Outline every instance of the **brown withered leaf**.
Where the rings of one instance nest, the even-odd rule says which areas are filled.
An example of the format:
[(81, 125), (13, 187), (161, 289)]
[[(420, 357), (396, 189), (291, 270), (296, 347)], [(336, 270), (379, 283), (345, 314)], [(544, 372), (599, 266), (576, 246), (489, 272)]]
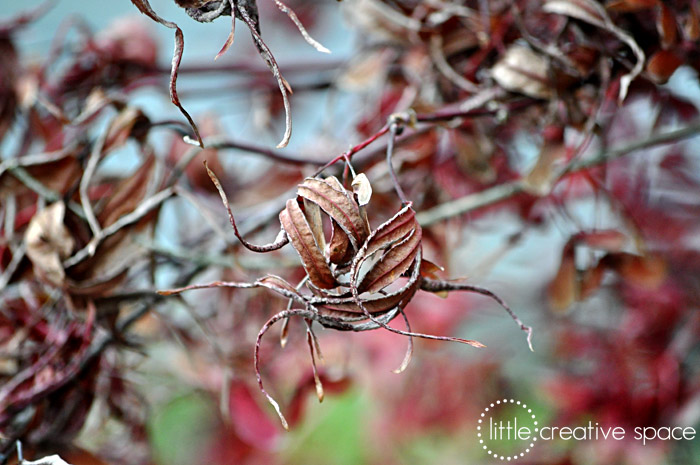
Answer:
[(76, 179), (80, 177), (82, 172), (82, 167), (78, 156), (82, 147), (78, 146), (75, 151), (67, 156), (57, 160), (30, 166), (26, 169), (28, 173), (48, 188), (64, 194), (72, 188)]
[(669, 48), (677, 43), (678, 29), (678, 24), (674, 13), (662, 2), (658, 2), (657, 29), (662, 40), (661, 42), (664, 49)]
[(348, 236), (340, 227), (335, 220), (331, 220), (331, 237), (326, 250), (326, 255), (331, 263), (338, 264), (346, 263), (350, 261), (352, 257), (352, 250)]
[(668, 272), (666, 262), (660, 257), (651, 255), (647, 256), (641, 256), (623, 253), (617, 255), (611, 265), (620, 275), (624, 279), (641, 287), (654, 289), (661, 285), (666, 278)]
[(531, 170), (523, 179), (525, 190), (536, 195), (545, 195), (551, 191), (558, 177), (557, 163), (565, 160), (567, 151), (566, 145), (561, 141), (546, 141), (542, 147), (537, 161)]
[(74, 240), (63, 222), (65, 214), (65, 203), (57, 202), (36, 213), (30, 222), (24, 236), (27, 250), (27, 255), (33, 264), (35, 273), (44, 278), (52, 284), (59, 286), (63, 284), (65, 277), (65, 273), (61, 260), (69, 256), (74, 246)]
[[(126, 227), (100, 242), (94, 255), (68, 269), (69, 290), (72, 295), (95, 296), (107, 296), (123, 282), (130, 268), (144, 258), (144, 247), (139, 243), (136, 233), (148, 227), (157, 216), (156, 209), (136, 223)], [(103, 205), (97, 217), (102, 227), (108, 227), (116, 222), (121, 217), (134, 211), (146, 196), (154, 173), (155, 157), (151, 154), (132, 175), (119, 182), (107, 198), (103, 198)]]
[[(372, 315), (377, 315), (385, 313), (398, 307), (403, 308), (410, 300), (418, 289), (418, 283), (414, 280), (396, 292), (386, 296), (366, 298), (362, 300), (364, 308)], [(363, 312), (352, 298), (352, 297), (333, 300), (318, 307), (321, 315), (344, 318), (353, 318), (364, 319)]]
[(628, 241), (628, 237), (620, 231), (614, 230), (598, 230), (593, 232), (588, 232), (577, 235), (576, 241), (582, 243), (589, 247), (607, 251), (610, 252), (620, 252)]
[(321, 180), (314, 178), (308, 178), (298, 187), (298, 195), (316, 204), (338, 224), (348, 236), (355, 249), (359, 249), (369, 234), (368, 228), (361, 215), (359, 206), (340, 185), (336, 178), (331, 178), (336, 181)]
[(143, 141), (150, 127), (150, 121), (146, 115), (138, 108), (131, 106), (125, 106), (117, 115), (110, 125), (103, 149), (105, 153), (121, 146), (131, 137), (139, 141)]
[(98, 216), (98, 220), (103, 227), (107, 227), (117, 221), (121, 216), (134, 210), (143, 199), (146, 194), (155, 164), (155, 157), (152, 153), (130, 177), (118, 183), (115, 190), (110, 197), (105, 203)]
[(305, 216), (310, 226), (316, 242), (317, 246), (320, 250), (325, 250), (326, 244), (320, 207), (316, 204), (311, 202), (307, 199), (303, 199), (304, 211)]
[(337, 283), (321, 251), (318, 247), (311, 228), (296, 199), (291, 199), (287, 201), (285, 210), (280, 213), (279, 219), (293, 246), (299, 255), (311, 283), (321, 289), (330, 289), (336, 287)]
[(654, 8), (660, 2), (657, 0), (613, 0), (606, 3), (605, 7), (610, 11), (627, 13), (630, 12), (636, 12)]
[(389, 245), (393, 245), (406, 236), (417, 227), (419, 227), (415, 218), (415, 211), (409, 206), (405, 206), (393, 217), (378, 227), (372, 234), (368, 240), (363, 252), (365, 258), (373, 255), (376, 251)]
[(437, 273), (444, 270), (444, 268), (428, 260), (424, 259), (421, 261), (420, 272), (421, 276), (427, 277), (436, 280), (441, 279)]
[(0, 58), (3, 62), (0, 66), (0, 139), (2, 139), (6, 132), (12, 124), (14, 120), (19, 100), (16, 89), (19, 71), (17, 55), (14, 45), (10, 36), (0, 37)]
[(695, 2), (691, 2), (690, 9), (682, 27), (683, 34), (686, 40), (693, 42), (700, 39), (700, 8)]
[(584, 300), (591, 296), (594, 292), (598, 290), (602, 282), (602, 281), (606, 267), (604, 263), (600, 262), (594, 267), (584, 271), (581, 277), (578, 300)]
[[(391, 234), (382, 234), (381, 227), (377, 229), (383, 238), (381, 242), (368, 240), (366, 248), (361, 249), (356, 258), (355, 271), (359, 274), (362, 264), (372, 256), (376, 254), (378, 258), (364, 276), (353, 276), (359, 281), (357, 285), (359, 291), (377, 292), (392, 283), (408, 270), (415, 259), (421, 245), (422, 231), (415, 219), (415, 215), (410, 215), (414, 221), (409, 223), (401, 221), (402, 217), (398, 215), (388, 222), (387, 229), (391, 229), (395, 232), (401, 228), (391, 228), (391, 221), (398, 222), (402, 225), (410, 224), (411, 228), (408, 233), (396, 241)], [(372, 252), (364, 253), (366, 249)], [(410, 210), (410, 206), (403, 208)]]
[(568, 244), (565, 248), (560, 266), (554, 278), (550, 283), (547, 290), (550, 304), (554, 311), (562, 311), (566, 309), (577, 300), (578, 295), (577, 288), (577, 271), (575, 266), (574, 251), (573, 245)]
[(257, 281), (257, 283), (261, 285), (277, 291), (285, 295), (289, 294), (290, 295), (300, 296), (299, 291), (292, 285), (282, 278), (275, 275), (267, 275)]
[(673, 74), (683, 63), (683, 59), (671, 50), (660, 50), (649, 59), (646, 66), (646, 71), (656, 84), (663, 84), (667, 82)]

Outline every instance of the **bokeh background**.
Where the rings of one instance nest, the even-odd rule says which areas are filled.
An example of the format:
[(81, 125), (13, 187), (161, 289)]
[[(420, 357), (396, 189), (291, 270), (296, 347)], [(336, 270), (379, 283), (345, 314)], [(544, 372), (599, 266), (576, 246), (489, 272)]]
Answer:
[[(426, 229), (426, 257), (445, 267), (444, 277), (467, 279), (500, 295), (534, 331), (534, 353), (506, 313), (484, 296), (455, 293), (445, 296), (418, 294), (406, 309), (417, 331), (476, 339), (488, 347), (480, 349), (445, 342), (416, 340), (413, 362), (403, 374), (392, 374), (404, 355), (406, 338), (382, 331), (353, 334), (318, 329), (327, 394), (321, 404), (315, 398), (303, 324), (291, 322), (287, 347), (281, 349), (272, 330), (263, 346), (263, 377), (293, 425), (286, 433), (256, 387), (252, 363), (254, 341), (261, 324), (287, 303), (260, 290), (202, 290), (159, 304), (135, 328), (139, 346), (110, 353), (136, 418), (115, 419), (100, 395), (72, 443), (87, 455), (72, 451), (73, 464), (99, 457), (107, 463), (154, 463), (164, 465), (209, 463), (362, 464), (463, 464), (496, 462), (484, 454), (476, 436), (476, 422), (484, 406), (505, 396), (529, 403), (543, 424), (577, 426), (590, 420), (631, 430), (636, 426), (693, 426), (700, 430), (700, 344), (699, 137), (645, 149), (613, 163), (603, 175), (575, 177), (550, 196), (518, 197), (439, 222)], [(328, 56), (313, 50), (272, 2), (260, 1), (262, 33), (295, 91), (293, 99), (294, 136), (285, 153), (328, 161), (381, 127), (383, 117), (401, 98), (389, 94), (404, 85), (390, 63), (413, 52), (416, 81), (434, 79), (421, 60), (392, 30), (384, 33), (373, 15), (374, 1), (290, 2), (313, 36), (333, 52)], [(240, 21), (233, 47), (218, 61), (213, 60), (230, 30), (230, 22), (223, 17), (209, 24), (197, 24), (170, 0), (152, 0), (154, 10), (180, 25), (186, 40), (178, 88), (183, 103), (207, 134), (272, 148), (282, 135), (283, 119), (278, 92)], [(225, 244), (214, 229), (227, 230), (227, 218), (207, 179), (194, 170), (188, 178), (201, 208), (179, 197), (167, 202), (160, 211), (156, 232), (141, 245), (163, 258), (154, 277), (156, 289), (171, 288), (184, 267), (198, 260), (207, 265), (192, 282), (253, 279), (267, 272), (301, 278), (293, 250), (264, 257)], [(402, 180), (411, 198), (456, 198), (498, 183), (513, 174), (529, 172), (541, 154), (543, 141), (523, 123), (507, 130), (502, 142), (463, 136), (455, 142), (448, 124), (436, 130), (433, 137), (413, 140), (397, 148)], [(141, 16), (129, 1), (93, 2), (62, 0), (13, 37), (23, 63), (40, 63), (47, 56), (57, 34), (70, 20), (85, 23), (98, 42), (120, 38), (142, 56), (155, 52), (159, 63), (167, 71), (173, 47), (173, 32)], [(665, 85), (633, 85), (625, 104), (607, 112), (596, 136), (583, 155), (648, 139), (649, 135), (686, 126), (697, 116), (700, 100), (696, 62), (679, 67)], [(213, 161), (245, 231), (270, 222), (256, 238), (272, 239), (281, 198), (315, 168), (292, 166), (241, 150), (209, 150), (194, 159)], [(700, 464), (700, 440), (656, 441), (644, 446), (634, 441), (558, 441), (538, 445), (521, 463), (563, 464)], [(167, 97), (167, 73), (160, 73), (127, 91), (130, 104), (139, 107), (153, 120), (182, 119)], [(356, 163), (372, 181), (379, 207), (370, 219), (376, 227), (397, 207), (382, 154), (369, 152)], [(140, 151), (132, 142), (110, 153), (98, 169), (98, 178), (128, 177), (142, 168)], [(162, 157), (180, 157), (187, 147), (175, 133), (160, 130), (148, 140)], [(4, 2), (0, 15), (7, 19), (38, 2)], [(2, 141), (3, 159), (19, 144), (19, 130), (13, 130)], [(72, 28), (66, 37), (66, 51), (80, 51), (84, 39)], [(430, 1), (422, 7), (437, 9), (447, 3)], [(93, 130), (106, 127), (107, 119), (100, 117)], [(569, 132), (565, 141), (580, 140)]]

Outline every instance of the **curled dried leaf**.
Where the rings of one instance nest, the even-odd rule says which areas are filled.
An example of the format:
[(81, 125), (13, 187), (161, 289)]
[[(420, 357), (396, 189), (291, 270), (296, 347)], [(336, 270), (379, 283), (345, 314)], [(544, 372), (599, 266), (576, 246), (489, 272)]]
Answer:
[(65, 277), (65, 272), (61, 261), (69, 256), (74, 246), (75, 242), (63, 222), (65, 214), (65, 204), (59, 201), (38, 212), (33, 216), (25, 233), (24, 239), (26, 244), (27, 254), (33, 265), (36, 273), (47, 280), (52, 284), (59, 286), (63, 284)]
[[(378, 253), (378, 260), (364, 276), (358, 276), (359, 281), (358, 288), (360, 292), (366, 291), (372, 293), (377, 292), (391, 284), (399, 278), (414, 262), (421, 244), (422, 235), (422, 231), (416, 222), (416, 227), (404, 238), (399, 242), (392, 246), (387, 244), (388, 249), (384, 252)], [(356, 268), (359, 273), (361, 264)], [(359, 259), (364, 261), (364, 258)]]
[(336, 181), (325, 181), (314, 178), (307, 178), (298, 188), (298, 195), (316, 204), (338, 224), (348, 236), (355, 249), (358, 249), (361, 244), (365, 241), (369, 233), (367, 226), (360, 213), (359, 206), (340, 185), (340, 189), (332, 184), (340, 184)]
[(306, 271), (312, 284), (322, 289), (330, 289), (336, 287), (337, 283), (330, 268), (326, 262), (324, 257), (316, 242), (313, 232), (297, 201), (293, 199), (287, 200), (286, 209), (282, 211), (279, 216), (281, 224), (295, 249), (299, 255)]
[(326, 250), (326, 255), (331, 263), (336, 264), (348, 263), (352, 258), (351, 254), (352, 250), (348, 236), (342, 229), (335, 220), (331, 220), (331, 237)]
[[(268, 275), (253, 283), (217, 282), (205, 285), (192, 285), (164, 293), (177, 293), (185, 290), (218, 287), (243, 288), (265, 287), (289, 299), (288, 309), (273, 315), (259, 332), (255, 350), (255, 369), (259, 387), (277, 413), (284, 427), (288, 425), (279, 405), (264, 388), (259, 365), (259, 353), (262, 337), (279, 319), (284, 321), (281, 337), (282, 346), (287, 342), (288, 322), (291, 317), (302, 317), (307, 325), (307, 344), (310, 351), (317, 396), (322, 401), (324, 393), (321, 377), (316, 367), (316, 357), (322, 359), (317, 341), (311, 327), (313, 321), (325, 327), (343, 331), (366, 331), (382, 328), (404, 336), (463, 343), (476, 347), (484, 347), (482, 343), (472, 340), (413, 332), (404, 309), (419, 289), (437, 293), (458, 290), (480, 293), (498, 301), (528, 335), (528, 344), (531, 338), (531, 329), (523, 324), (502, 300), (489, 291), (478, 287), (427, 279), (442, 268), (422, 259), (422, 230), (409, 201), (394, 216), (372, 231), (363, 210), (371, 194), (369, 182), (364, 175), (357, 175), (351, 193), (334, 177), (324, 179), (308, 178), (298, 187), (297, 198), (287, 200), (285, 208), (279, 215), (284, 235), (292, 244), (300, 258), (307, 275), (296, 287), (279, 277)], [(405, 370), (411, 358), (414, 342), (409, 338), (407, 352), (396, 373)], [(404, 319), (407, 331), (388, 326), (400, 313)], [(331, 227), (331, 238), (325, 239), (322, 214), (327, 214)], [(228, 204), (216, 178), (212, 177), (228, 209)], [(229, 208), (230, 219), (235, 231), (235, 224)], [(305, 284), (310, 293), (300, 292)]]

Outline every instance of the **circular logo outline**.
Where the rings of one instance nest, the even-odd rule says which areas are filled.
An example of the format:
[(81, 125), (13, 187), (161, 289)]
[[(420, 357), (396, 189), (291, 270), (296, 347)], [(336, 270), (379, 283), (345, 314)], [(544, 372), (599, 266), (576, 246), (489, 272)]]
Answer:
[[(480, 445), (489, 455), (502, 461), (514, 461), (525, 456), (527, 454), (533, 449), (538, 438), (537, 434), (539, 430), (538, 422), (536, 416), (526, 404), (516, 400), (504, 398), (505, 399), (500, 399), (492, 403), (483, 410), (478, 420), (477, 431), (477, 436)], [(501, 405), (505, 405), (507, 404), (511, 404), (519, 406), (525, 410), (531, 418), (535, 427), (533, 436), (530, 440), (529, 446), (524, 451), (512, 456), (508, 456), (494, 452), (485, 442), (482, 433), (482, 426), (487, 414), (493, 409)]]

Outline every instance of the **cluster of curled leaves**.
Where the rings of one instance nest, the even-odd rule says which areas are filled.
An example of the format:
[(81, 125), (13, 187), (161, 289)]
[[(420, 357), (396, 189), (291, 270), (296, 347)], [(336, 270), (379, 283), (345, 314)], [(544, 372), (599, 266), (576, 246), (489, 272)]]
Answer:
[[(437, 292), (460, 290), (475, 292), (491, 297), (504, 307), (526, 333), (531, 347), (532, 330), (523, 324), (500, 298), (486, 289), (475, 286), (439, 280), (436, 274), (441, 268), (422, 257), (422, 231), (410, 203), (405, 204), (395, 215), (374, 229), (370, 227), (366, 210), (373, 192), (368, 178), (362, 173), (354, 176), (350, 191), (335, 177), (308, 177), (298, 187), (296, 197), (288, 200), (279, 215), (281, 229), (274, 243), (260, 246), (251, 244), (240, 235), (226, 195), (214, 173), (207, 167), (208, 174), (218, 189), (235, 233), (246, 248), (261, 253), (277, 250), (291, 242), (307, 274), (296, 287), (277, 275), (268, 275), (252, 283), (222, 282), (189, 286), (159, 293), (169, 296), (187, 290), (217, 287), (246, 288), (265, 288), (289, 299), (289, 307), (272, 316), (260, 329), (255, 348), (255, 366), (259, 387), (276, 410), (284, 427), (289, 428), (278, 404), (264, 389), (259, 366), (259, 351), (262, 338), (272, 325), (281, 320), (288, 322), (290, 317), (303, 318), (307, 326), (318, 399), (323, 400), (323, 387), (316, 371), (315, 360), (321, 353), (311, 325), (316, 322), (327, 328), (343, 331), (364, 331), (382, 328), (404, 336), (465, 343), (477, 347), (483, 347), (482, 343), (472, 340), (413, 332), (404, 309), (418, 290)], [(401, 373), (410, 362), (413, 346), (411, 338), (402, 365), (394, 372)], [(396, 329), (388, 324), (399, 315), (403, 317), (407, 330)], [(286, 338), (286, 323), (282, 335), (284, 346)]]

